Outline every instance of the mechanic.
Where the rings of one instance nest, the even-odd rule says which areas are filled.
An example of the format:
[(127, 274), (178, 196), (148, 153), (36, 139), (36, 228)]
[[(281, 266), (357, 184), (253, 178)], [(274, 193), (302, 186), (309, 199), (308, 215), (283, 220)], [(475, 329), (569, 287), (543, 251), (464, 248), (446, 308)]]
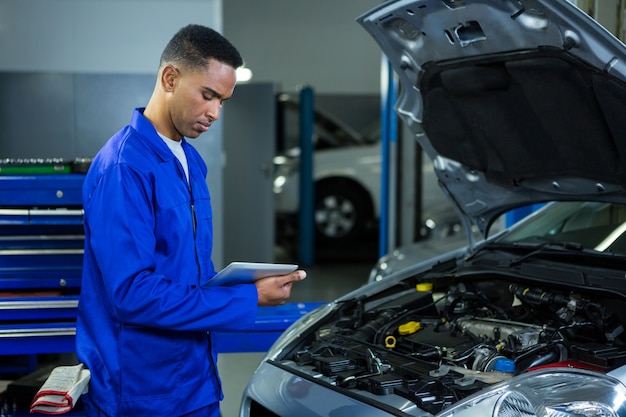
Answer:
[(93, 160), (83, 186), (85, 240), (83, 274), (77, 324), (77, 357), (91, 372), (89, 391), (83, 397), (88, 416), (219, 416), (219, 401), (224, 397), (216, 365), (217, 354), (211, 340), (211, 331), (248, 329), (254, 325), (258, 306), (282, 305), (290, 297), (292, 284), (305, 278), (306, 272), (299, 270), (287, 275), (267, 277), (252, 284), (206, 287), (202, 284), (216, 274), (211, 256), (213, 235), (210, 195), (206, 183), (207, 167), (188, 139), (196, 139), (219, 118), (223, 103), (232, 96), (236, 82), (236, 69), (244, 63), (237, 49), (217, 31), (199, 25), (188, 25), (177, 32), (162, 52), (155, 88), (146, 107), (135, 109), (129, 124), (111, 137)]

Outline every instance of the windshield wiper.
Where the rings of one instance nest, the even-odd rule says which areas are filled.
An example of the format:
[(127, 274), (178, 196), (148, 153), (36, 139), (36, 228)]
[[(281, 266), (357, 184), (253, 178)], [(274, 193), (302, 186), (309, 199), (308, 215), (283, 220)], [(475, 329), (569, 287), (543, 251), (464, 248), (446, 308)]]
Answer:
[(541, 253), (548, 251), (560, 251), (564, 250), (568, 252), (582, 252), (586, 250), (583, 245), (579, 243), (575, 242), (547, 242), (540, 245), (535, 249), (523, 255), (513, 259), (508, 262), (508, 266), (513, 266), (518, 264), (529, 258)]

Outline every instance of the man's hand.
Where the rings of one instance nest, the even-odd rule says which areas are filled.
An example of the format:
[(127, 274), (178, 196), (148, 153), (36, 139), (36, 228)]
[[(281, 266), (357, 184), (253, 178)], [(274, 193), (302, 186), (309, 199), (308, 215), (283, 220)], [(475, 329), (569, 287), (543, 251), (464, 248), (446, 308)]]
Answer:
[(306, 276), (306, 272), (303, 270), (297, 270), (287, 275), (273, 276), (256, 280), (255, 284), (257, 288), (258, 296), (258, 306), (275, 306), (284, 304), (290, 296), (292, 284), (295, 282), (303, 280)]

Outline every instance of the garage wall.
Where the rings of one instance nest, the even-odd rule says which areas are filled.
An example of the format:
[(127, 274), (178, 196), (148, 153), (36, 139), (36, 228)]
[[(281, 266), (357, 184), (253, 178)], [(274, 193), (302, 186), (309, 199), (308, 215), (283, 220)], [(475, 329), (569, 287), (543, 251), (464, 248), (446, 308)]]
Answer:
[(380, 72), (381, 52), (373, 39), (354, 19), (383, 1), (379, 0), (274, 0), (269, 1), (249, 0), (229, 0), (223, 2), (224, 33), (240, 49), (248, 67), (252, 69), (255, 82), (277, 82), (279, 90), (290, 93), (297, 91), (300, 85), (310, 85), (316, 92), (334, 94), (380, 94)]
[(623, 39), (623, 35), (620, 21), (622, 12), (620, 12), (620, 0), (596, 0), (593, 2), (595, 7), (593, 17), (608, 30), (615, 35)]
[(211, 26), (221, 31), (222, 23), (222, 13), (221, 0), (0, 0), (0, 66), (0, 70), (118, 73), (154, 73), (158, 66), (158, 61), (162, 48), (176, 30), (189, 23), (198, 23)]

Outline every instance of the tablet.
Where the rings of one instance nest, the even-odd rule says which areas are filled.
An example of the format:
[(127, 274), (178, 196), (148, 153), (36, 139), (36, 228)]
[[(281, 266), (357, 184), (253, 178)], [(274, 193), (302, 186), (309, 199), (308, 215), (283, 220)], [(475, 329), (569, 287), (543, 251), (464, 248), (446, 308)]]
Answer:
[(254, 262), (232, 262), (220, 271), (212, 278), (205, 283), (204, 286), (229, 285), (236, 285), (240, 284), (251, 283), (258, 279), (271, 276), (289, 274), (297, 269), (299, 265), (291, 264), (265, 263)]

